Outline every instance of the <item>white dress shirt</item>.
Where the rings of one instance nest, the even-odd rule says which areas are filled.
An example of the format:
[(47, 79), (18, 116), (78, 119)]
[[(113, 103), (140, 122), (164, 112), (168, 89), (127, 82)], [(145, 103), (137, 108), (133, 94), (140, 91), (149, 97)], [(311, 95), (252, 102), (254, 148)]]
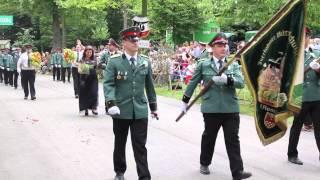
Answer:
[(131, 56), (125, 52), (124, 53), (131, 66), (131, 61), (129, 60), (133, 57), (135, 60), (134, 62), (136, 66), (137, 64), (137, 53), (133, 56)]
[(30, 63), (30, 68), (28, 65), (28, 56), (29, 56), (27, 52), (25, 52), (21, 54), (17, 63), (17, 72), (20, 73), (22, 69), (23, 70), (35, 70), (35, 69)]
[[(220, 60), (214, 56), (212, 56), (217, 69), (219, 70), (220, 64), (218, 61)], [(224, 66), (225, 62), (225, 57), (221, 59), (223, 63), (222, 64), (222, 68)]]
[(72, 64), (72, 67), (78, 67), (78, 64), (77, 63), (81, 60), (83, 56), (83, 52), (85, 51), (81, 50), (79, 51), (74, 51), (74, 54), (75, 60)]

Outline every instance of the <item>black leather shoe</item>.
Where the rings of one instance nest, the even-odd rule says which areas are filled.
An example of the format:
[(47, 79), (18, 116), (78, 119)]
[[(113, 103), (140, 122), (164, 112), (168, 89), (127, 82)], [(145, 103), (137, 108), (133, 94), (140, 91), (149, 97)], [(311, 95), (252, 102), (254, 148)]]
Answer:
[(209, 170), (208, 166), (201, 165), (200, 168), (200, 173), (204, 175), (206, 175), (210, 174), (210, 170)]
[(96, 109), (92, 109), (92, 114), (94, 115), (98, 115), (98, 113)]
[(36, 100), (36, 97), (31, 97), (31, 100)]
[(90, 115), (88, 114), (88, 110), (85, 110), (85, 116), (86, 116)]
[(239, 180), (246, 179), (252, 176), (253, 175), (249, 172), (241, 171), (237, 176), (233, 177), (233, 180)]
[(297, 157), (288, 157), (288, 161), (294, 164), (301, 165), (303, 165), (303, 162)]
[(24, 97), (24, 100), (27, 100), (28, 98), (29, 97)]
[(124, 180), (124, 174), (120, 173), (117, 173), (114, 179), (115, 180)]

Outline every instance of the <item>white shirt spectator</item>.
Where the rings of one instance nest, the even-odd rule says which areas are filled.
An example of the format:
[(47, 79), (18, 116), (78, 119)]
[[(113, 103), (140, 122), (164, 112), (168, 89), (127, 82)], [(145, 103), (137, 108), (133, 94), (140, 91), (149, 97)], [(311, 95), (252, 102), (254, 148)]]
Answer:
[(31, 58), (30, 61), (30, 66), (28, 65), (29, 55), (27, 52), (25, 52), (21, 54), (17, 63), (17, 72), (20, 73), (22, 69), (23, 70), (32, 70), (36, 69), (31, 65)]

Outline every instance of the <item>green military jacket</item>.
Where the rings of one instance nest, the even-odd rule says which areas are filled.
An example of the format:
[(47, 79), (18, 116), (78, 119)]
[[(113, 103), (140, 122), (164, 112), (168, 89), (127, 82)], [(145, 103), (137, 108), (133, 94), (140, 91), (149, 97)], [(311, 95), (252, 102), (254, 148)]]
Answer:
[[(106, 51), (104, 52), (103, 52), (99, 60), (99, 65), (103, 67), (103, 69), (105, 69), (108, 62), (111, 56), (112, 56), (110, 51)], [(114, 55), (118, 54), (122, 54), (121, 53), (120, 51), (116, 51), (115, 53), (114, 51)]]
[(108, 61), (110, 57), (109, 52), (110, 51), (106, 51), (102, 53), (100, 59), (99, 60), (99, 64), (103, 64), (101, 63), (107, 64)]
[(0, 68), (4, 67), (3, 64), (3, 56), (5, 55), (1, 54), (0, 55)]
[(9, 67), (8, 64), (9, 57), (8, 54), (3, 54), (2, 57), (2, 65), (1, 66), (5, 69)]
[(13, 64), (13, 56), (9, 54), (6, 54), (5, 56), (6, 62), (5, 69), (6, 67), (9, 71), (13, 71), (15, 69), (12, 68)]
[(200, 55), (198, 59), (210, 58), (209, 57), (210, 55), (208, 51), (206, 50), (204, 50)]
[[(112, 105), (118, 106), (120, 110), (120, 115), (113, 116), (114, 118), (125, 119), (140, 119), (148, 117), (148, 109), (147, 102), (152, 112), (157, 110), (156, 95), (153, 83), (151, 64), (147, 56), (142, 55), (138, 55), (136, 65), (134, 70), (132, 70), (131, 64), (124, 54), (122, 55), (118, 54), (111, 57), (104, 72), (104, 93), (108, 108), (112, 107)], [(145, 93), (146, 91), (147, 99)]]
[(53, 66), (55, 65), (55, 59), (56, 53), (52, 53), (51, 56), (50, 61), (50, 65)]
[[(202, 96), (201, 113), (235, 113), (239, 112), (239, 108), (238, 99), (236, 93), (236, 88), (244, 88), (244, 78), (241, 71), (239, 64), (237, 62), (233, 62), (229, 67), (224, 73), (232, 76), (234, 81), (233, 86), (222, 85), (220, 86), (216, 85), (212, 85), (206, 93)], [(206, 58), (199, 62), (194, 73), (192, 78), (184, 94), (186, 97), (191, 97), (194, 91), (194, 90), (201, 81), (206, 85), (210, 79), (211, 80), (213, 76), (217, 75), (219, 71), (214, 62), (211, 58)]]
[(62, 64), (63, 69), (64, 68), (68, 68), (71, 67), (71, 63), (67, 63), (63, 57)]
[(11, 64), (10, 65), (10, 69), (15, 70), (17, 70), (17, 63), (19, 59), (20, 56), (18, 52), (14, 52), (16, 53), (13, 53), (13, 60)]
[[(313, 70), (310, 70), (304, 75), (303, 90), (302, 102), (309, 102), (316, 101), (320, 101), (320, 73)], [(320, 56), (320, 52), (315, 50), (312, 51), (314, 52), (305, 52), (304, 59), (304, 66), (305, 68), (309, 67), (309, 64), (315, 59), (319, 58)]]
[(50, 64), (53, 65), (60, 65), (61, 66), (64, 60), (63, 54), (61, 53), (54, 53), (51, 58)]

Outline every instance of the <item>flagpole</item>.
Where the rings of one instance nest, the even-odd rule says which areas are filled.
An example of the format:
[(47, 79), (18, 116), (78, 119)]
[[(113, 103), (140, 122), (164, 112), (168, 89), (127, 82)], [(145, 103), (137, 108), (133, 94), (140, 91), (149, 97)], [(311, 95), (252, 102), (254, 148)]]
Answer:
[[(304, 55), (305, 37), (306, 33), (304, 32), (303, 32), (302, 37), (302, 39), (300, 43), (300, 46), (298, 58), (301, 62), (301, 59), (303, 59), (301, 65), (304, 66)], [(288, 106), (288, 110), (294, 114), (298, 114), (300, 112), (300, 108), (296, 106), (292, 105), (289, 101)], [(307, 7), (307, 0), (303, 0), (304, 2), (304, 14), (303, 31), (306, 31), (305, 30), (306, 25), (305, 21), (306, 23)], [(306, 74), (307, 71), (309, 71), (308, 69), (304, 71), (303, 75)], [(297, 67), (300, 68), (302, 67)], [(296, 76), (295, 79), (297, 78)]]
[[(246, 44), (243, 48), (239, 50), (231, 60), (226, 64), (223, 67), (219, 72), (218, 75), (220, 76), (226, 69), (227, 71), (228, 66), (233, 63), (235, 59), (240, 57), (240, 55), (258, 39), (265, 31), (277, 21), (279, 17), (281, 17), (284, 13), (290, 6), (294, 1), (298, 1), (296, 0), (289, 0), (271, 19), (261, 28), (253, 38), (253, 39)], [(214, 83), (212, 80), (213, 79), (210, 79), (203, 89), (200, 92), (191, 102), (187, 107), (186, 110), (187, 111), (194, 105), (199, 98), (205, 94)], [(182, 111), (176, 119), (175, 121), (178, 122), (186, 113)], [(307, 0), (303, 0), (305, 1)]]

